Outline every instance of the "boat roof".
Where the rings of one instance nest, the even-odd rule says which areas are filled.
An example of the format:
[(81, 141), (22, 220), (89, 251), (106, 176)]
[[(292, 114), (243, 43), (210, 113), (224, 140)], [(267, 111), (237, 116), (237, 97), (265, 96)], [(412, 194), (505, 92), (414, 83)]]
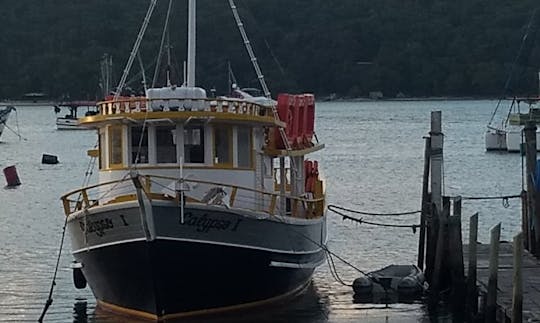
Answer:
[(516, 97), (513, 99), (519, 103), (524, 102), (525, 102), (529, 104), (532, 104), (540, 101), (540, 96), (531, 96), (527, 97)]
[(192, 120), (196, 119), (215, 122), (253, 124), (284, 127), (285, 123), (277, 119), (274, 115), (272, 106), (268, 106), (242, 99), (228, 98), (208, 98), (204, 97), (194, 98), (186, 98), (182, 95), (178, 98), (173, 98), (169, 95), (165, 98), (132, 97), (120, 98), (96, 103), (99, 109), (99, 114), (84, 117), (79, 119), (79, 124), (88, 127), (99, 127), (110, 123), (118, 122), (122, 123), (129, 122), (137, 123), (146, 121), (153, 122), (170, 122)]
[(83, 101), (67, 101), (56, 104), (58, 105), (56, 106), (73, 108), (82, 107), (94, 107), (98, 104), (97, 103), (96, 101), (87, 101), (81, 100)]

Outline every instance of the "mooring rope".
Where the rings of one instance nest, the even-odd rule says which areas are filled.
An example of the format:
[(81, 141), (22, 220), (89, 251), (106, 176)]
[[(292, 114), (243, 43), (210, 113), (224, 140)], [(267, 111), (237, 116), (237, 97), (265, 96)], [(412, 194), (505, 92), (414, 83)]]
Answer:
[[(367, 221), (362, 218), (356, 218), (343, 213), (336, 210), (332, 208), (331, 209), (329, 204), (328, 209), (331, 211), (339, 215), (344, 219), (342, 220), (348, 220), (361, 224), (366, 224), (376, 226), (386, 227), (405, 228), (411, 228), (414, 234), (415, 232), (416, 234), (416, 229), (422, 227), (421, 225), (417, 224), (399, 224), (379, 223), (375, 222)], [(421, 211), (416, 211), (418, 212), (410, 213), (406, 212), (405, 214), (412, 214), (420, 212)]]
[(6, 128), (12, 132), (16, 135), (18, 136), (19, 140), (23, 140), (27, 141), (28, 139), (20, 135), (20, 133), (13, 129), (9, 126), (8, 126), (6, 122), (2, 122), (2, 123), (5, 127)]
[[(54, 287), (56, 284), (56, 279), (61, 257), (64, 243), (65, 239), (65, 234), (68, 220), (69, 216), (66, 214), (62, 232), (61, 240), (59, 248), (58, 255), (51, 285), (48, 297), (42, 312), (38, 320), (41, 323), (48, 309), (53, 302), (53, 298), (52, 298)], [(92, 157), (89, 162), (85, 171), (85, 177), (83, 180), (83, 187), (89, 184), (90, 177), (93, 173), (93, 169), (95, 165), (96, 159), (95, 157)], [(80, 201), (82, 197), (82, 191), (77, 198), (77, 201)], [(98, 145), (97, 141), (94, 147), (95, 149)], [(86, 213), (85, 215), (85, 228), (86, 226)]]
[(351, 287), (352, 287), (352, 284), (348, 284), (340, 277), (338, 273), (334, 262), (332, 256), (329, 252), (325, 251), (325, 254), (329, 268), (331, 274), (335, 281), (339, 283), (344, 286)]
[(502, 199), (506, 199), (521, 198), (522, 195), (520, 194), (516, 194), (518, 195), (512, 195), (492, 196), (461, 196), (461, 199), (464, 200), (483, 200)]
[(396, 213), (383, 213), (365, 212), (351, 209), (332, 204), (331, 204), (326, 207), (330, 210), (334, 212), (336, 211), (332, 209), (336, 209), (349, 212), (352, 213), (364, 215), (375, 216), (399, 216), (416, 214), (421, 213), (421, 210), (404, 212)]
[(498, 199), (502, 200), (502, 204), (504, 208), (508, 208), (510, 204), (509, 203), (509, 199), (514, 199), (523, 197), (522, 196), (522, 194), (518, 194), (514, 195), (510, 195), (492, 196), (453, 196), (449, 198), (460, 198), (463, 200), (498, 200)]
[(53, 293), (54, 287), (56, 284), (56, 279), (60, 261), (63, 248), (64, 241), (68, 218), (66, 215), (65, 219), (62, 234), (60, 246), (57, 259), (54, 273), (47, 301), (46, 302), (42, 312), (38, 320), (39, 323), (42, 323), (45, 315), (48, 309), (52, 303), (53, 301), (52, 295)]

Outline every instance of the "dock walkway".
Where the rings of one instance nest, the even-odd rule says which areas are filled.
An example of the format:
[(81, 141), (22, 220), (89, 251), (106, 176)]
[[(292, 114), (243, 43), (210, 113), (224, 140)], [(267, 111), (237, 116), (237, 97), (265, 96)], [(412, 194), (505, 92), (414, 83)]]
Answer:
[[(523, 322), (540, 322), (540, 261), (526, 250), (523, 252), (522, 263), (523, 295)], [(513, 273), (513, 248), (512, 243), (505, 242), (501, 242), (499, 252), (497, 303), (498, 306), (497, 317), (498, 322), (510, 322), (512, 309)], [(477, 244), (477, 280), (479, 288), (481, 294), (486, 294), (487, 290), (489, 274), (489, 244)], [(468, 245), (463, 246), (464, 255), (465, 271), (467, 271), (468, 265)]]

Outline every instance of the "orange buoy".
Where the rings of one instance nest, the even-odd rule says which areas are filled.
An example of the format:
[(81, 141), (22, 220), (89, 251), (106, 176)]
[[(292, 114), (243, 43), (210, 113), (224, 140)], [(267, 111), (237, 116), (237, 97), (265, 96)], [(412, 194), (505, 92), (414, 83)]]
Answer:
[(15, 166), (9, 166), (3, 169), (3, 171), (7, 182), (7, 186), (10, 187), (17, 186), (21, 184), (20, 180), (18, 176), (17, 171)]

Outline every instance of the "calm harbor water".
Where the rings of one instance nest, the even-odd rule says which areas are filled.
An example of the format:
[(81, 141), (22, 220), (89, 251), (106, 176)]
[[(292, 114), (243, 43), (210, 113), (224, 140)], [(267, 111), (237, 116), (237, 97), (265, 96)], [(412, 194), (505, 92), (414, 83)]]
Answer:
[[(319, 161), (327, 183), (328, 203), (368, 212), (388, 213), (419, 210), (420, 206), (424, 142), (422, 138), (429, 132), (430, 110), (442, 110), (445, 139), (445, 195), (481, 196), (518, 194), (521, 189), (521, 157), (515, 154), (485, 152), (483, 132), (496, 103), (492, 101), (408, 101), (404, 102), (322, 102), (317, 105), (316, 131), (319, 139), (326, 144), (326, 149), (311, 156)], [(89, 160), (85, 152), (96, 144), (94, 131), (56, 131), (54, 123), (55, 117), (52, 107), (19, 107), (8, 122), (9, 128), (20, 131), (21, 139), (7, 128), (0, 140), (0, 168), (16, 165), (22, 185), (14, 189), (0, 189), (0, 322), (35, 322), (41, 313), (49, 292), (61, 236), (64, 217), (59, 197), (66, 192), (81, 186)], [(302, 297), (271, 308), (208, 321), (214, 322), (442, 322), (451, 321), (451, 316), (443, 312), (430, 316), (423, 304), (353, 304), (353, 291), (334, 280), (326, 264), (316, 270), (311, 288)], [(418, 235), (408, 229), (375, 227), (343, 221), (336, 215), (329, 212), (329, 249), (364, 271), (375, 270), (389, 264), (415, 264)], [(67, 237), (53, 296), (54, 301), (47, 314), (45, 322), (125, 322), (126, 318), (115, 316), (98, 309), (90, 289), (78, 290), (73, 287), (69, 265), (71, 261), (69, 236)], [(464, 201), (464, 232), (468, 229), (468, 215), (480, 212), (479, 240), (488, 242), (489, 228), (502, 221), (502, 239), (509, 241), (520, 228), (520, 206), (518, 200), (512, 200), (506, 209), (499, 200), (486, 201)], [(410, 224), (418, 222), (418, 215), (402, 217), (383, 218), (364, 217), (375, 222)], [(337, 272), (347, 284), (361, 274), (336, 260)], [(57, 154), (61, 163), (56, 165), (41, 165), (42, 153)]]

